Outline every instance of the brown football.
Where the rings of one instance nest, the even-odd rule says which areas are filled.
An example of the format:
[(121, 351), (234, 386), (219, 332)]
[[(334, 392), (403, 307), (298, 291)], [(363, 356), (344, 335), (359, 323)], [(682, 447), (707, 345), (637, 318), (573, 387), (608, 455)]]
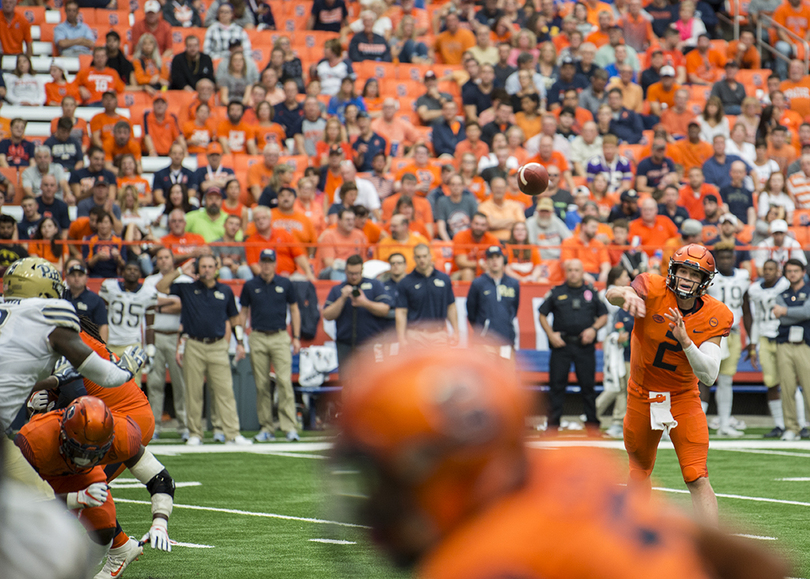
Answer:
[(525, 194), (534, 196), (542, 194), (547, 189), (549, 180), (548, 172), (544, 166), (538, 163), (528, 163), (518, 168), (518, 182), (520, 190)]

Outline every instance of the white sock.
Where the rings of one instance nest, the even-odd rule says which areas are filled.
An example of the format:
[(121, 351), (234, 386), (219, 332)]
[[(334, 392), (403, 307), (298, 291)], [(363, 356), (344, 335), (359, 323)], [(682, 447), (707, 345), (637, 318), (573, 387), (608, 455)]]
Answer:
[(775, 426), (783, 430), (785, 427), (783, 411), (781, 402), (780, 398), (776, 400), (769, 400), (768, 405), (772, 416), (774, 420)]
[(806, 421), (804, 401), (803, 394), (800, 388), (797, 388), (795, 392), (795, 398), (797, 421), (800, 429), (806, 427)]
[(88, 559), (93, 567), (103, 562), (107, 555), (112, 545), (112, 541), (106, 544), (102, 545), (88, 539), (88, 544), (91, 546), (88, 550)]
[(701, 406), (704, 413), (705, 414), (706, 414), (709, 406), (709, 403), (704, 401), (701, 401)]
[(732, 384), (733, 380), (733, 376), (719, 375), (717, 379), (715, 395), (720, 429), (724, 429), (728, 428), (732, 412), (733, 396)]

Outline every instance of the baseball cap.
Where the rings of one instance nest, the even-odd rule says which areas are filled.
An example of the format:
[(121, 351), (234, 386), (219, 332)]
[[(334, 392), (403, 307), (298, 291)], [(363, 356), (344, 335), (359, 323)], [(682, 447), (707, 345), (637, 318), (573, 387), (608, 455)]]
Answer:
[(554, 211), (554, 206), (553, 201), (549, 197), (541, 198), (536, 207), (537, 211)]
[(236, 38), (232, 38), (232, 40), (231, 38), (228, 45), (230, 49), (238, 46), (242, 46), (242, 43), (240, 39)]
[(338, 155), (342, 156), (343, 154), (343, 149), (338, 145), (332, 145), (329, 150), (329, 155)]
[(260, 256), (260, 261), (269, 261), (276, 262), (276, 254), (275, 250), (271, 249), (265, 249), (261, 251)]
[(226, 194), (219, 188), (214, 186), (208, 188), (205, 192), (206, 197), (211, 194), (218, 194), (224, 199), (226, 198)]
[(710, 194), (704, 197), (703, 201), (704, 205), (707, 201), (715, 203), (718, 203), (718, 199), (716, 195)]
[(208, 145), (206, 152), (208, 154), (217, 154), (222, 155), (223, 151), (222, 147), (218, 142), (213, 142)]
[(68, 269), (67, 273), (68, 275), (74, 272), (79, 272), (83, 274), (87, 274), (87, 270), (83, 264), (76, 262), (74, 262)]
[(738, 220), (736, 216), (730, 213), (726, 213), (719, 218), (719, 223), (724, 223), (728, 222), (735, 226), (738, 224)]
[(105, 186), (109, 185), (109, 184), (105, 178), (104, 175), (100, 175), (95, 178), (94, 182), (94, 186)]
[(164, 93), (162, 92), (158, 92), (153, 99), (153, 103), (159, 101), (168, 102), (166, 97)]
[(144, 5), (144, 13), (155, 12), (161, 12), (161, 7), (160, 3), (156, 0), (148, 0)]
[(740, 68), (739, 64), (735, 61), (735, 60), (731, 59), (726, 62), (725, 67), (726, 68), (732, 67), (735, 68)]
[(629, 189), (622, 192), (620, 196), (620, 201), (624, 202), (631, 201), (637, 201), (639, 198), (638, 194), (634, 189)]
[(357, 118), (370, 118), (368, 113), (365, 111), (361, 111), (357, 113)]
[(680, 231), (683, 236), (690, 236), (701, 235), (703, 227), (701, 223), (694, 219), (685, 219), (681, 225)]
[(560, 64), (561, 65), (567, 65), (565, 64), (575, 65), (575, 61), (571, 56), (567, 55), (561, 59)]
[(496, 245), (492, 246), (488, 247), (485, 253), (486, 257), (487, 258), (499, 255), (504, 258), (504, 254), (501, 247)]
[(665, 66), (661, 67), (659, 75), (662, 77), (666, 76), (673, 77), (675, 76), (675, 71), (673, 67), (671, 66)]
[(773, 234), (774, 233), (779, 232), (783, 233), (787, 233), (788, 229), (788, 225), (786, 221), (782, 219), (776, 219), (770, 223), (769, 231)]
[(697, 121), (693, 120), (688, 123), (688, 127), (695, 126), (700, 127), (700, 125)]
[(424, 77), (424, 81), (430, 80), (432, 79), (436, 79), (437, 77), (434, 71), (430, 70), (425, 73)]

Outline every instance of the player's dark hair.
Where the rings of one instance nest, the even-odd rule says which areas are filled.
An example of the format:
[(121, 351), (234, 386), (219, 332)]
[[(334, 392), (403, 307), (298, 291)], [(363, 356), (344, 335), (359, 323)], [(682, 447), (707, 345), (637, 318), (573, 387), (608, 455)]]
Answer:
[(362, 265), (363, 263), (363, 258), (359, 254), (355, 254), (347, 258), (346, 262), (346, 266), (353, 265)]
[(763, 263), (763, 267), (766, 264), (771, 263), (777, 266), (777, 269), (781, 269), (780, 263), (773, 259), (768, 259)]
[(5, 214), (0, 214), (0, 223), (7, 223), (11, 224), (16, 225), (17, 223), (16, 219), (13, 216)]
[(86, 333), (95, 339), (102, 343), (106, 343), (100, 334), (99, 328), (90, 318), (86, 316), (80, 315), (79, 317), (81, 329)]
[(627, 270), (621, 265), (617, 265), (610, 269), (607, 278), (606, 283), (606, 287), (610, 287), (611, 285), (615, 285), (616, 280)]

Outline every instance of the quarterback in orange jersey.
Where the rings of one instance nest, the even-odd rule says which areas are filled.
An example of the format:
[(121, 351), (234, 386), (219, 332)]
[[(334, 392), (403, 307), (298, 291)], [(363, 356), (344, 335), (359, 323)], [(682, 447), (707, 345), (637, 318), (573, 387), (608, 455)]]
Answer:
[[(68, 508), (77, 511), (100, 558), (109, 551), (109, 557), (95, 579), (108, 579), (117, 576), (142, 553), (142, 543), (152, 542), (152, 548), (171, 551), (167, 525), (173, 507), (174, 482), (164, 467), (141, 443), (141, 430), (131, 418), (113, 414), (103, 401), (92, 396), (82, 396), (73, 401), (66, 409), (35, 415), (21, 430), (14, 441), (28, 462), (65, 502)], [(146, 485), (152, 497), (152, 526), (140, 542), (122, 533), (116, 519), (115, 506), (109, 491), (103, 466), (122, 462), (139, 481)]]
[(393, 560), (403, 565), (417, 565), (417, 577), (436, 579), (568, 579), (639, 578), (674, 579), (784, 578), (783, 564), (752, 543), (691, 521), (633, 487), (623, 486), (621, 471), (609, 451), (596, 449), (527, 450), (524, 437), (529, 395), (519, 382), (512, 362), (499, 356), (497, 346), (479, 344), (465, 349), (409, 349), (393, 357), (360, 353), (342, 396), (341, 434), (335, 446), (335, 483), (346, 490), (339, 502), (352, 508)]
[(667, 277), (645, 273), (637, 276), (629, 287), (611, 288), (605, 296), (614, 305), (622, 307), (637, 319), (631, 337), (631, 371), (628, 383), (628, 406), (624, 424), (624, 442), (630, 458), (630, 481), (648, 489), (660, 439), (665, 430), (669, 433), (678, 456), (683, 478), (690, 492), (696, 513), (706, 523), (717, 524), (717, 499), (708, 478), (707, 459), (709, 440), (706, 418), (701, 407), (698, 383), (713, 384), (717, 377), (721, 360), (720, 339), (730, 334), (734, 314), (723, 303), (705, 294), (716, 272), (714, 259), (708, 249), (698, 244), (691, 244), (678, 249), (670, 259)]

